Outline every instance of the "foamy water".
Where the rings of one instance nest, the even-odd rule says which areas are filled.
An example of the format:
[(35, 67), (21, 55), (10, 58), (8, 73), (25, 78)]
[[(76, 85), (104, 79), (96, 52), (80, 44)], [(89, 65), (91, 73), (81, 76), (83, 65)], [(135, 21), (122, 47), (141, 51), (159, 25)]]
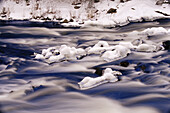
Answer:
[[(92, 47), (100, 41), (105, 41), (112, 46), (119, 44), (121, 42), (132, 42), (136, 45), (138, 39), (142, 39), (142, 43), (146, 43), (150, 45), (162, 45), (162, 42), (170, 40), (170, 35), (169, 31), (170, 27), (170, 22), (163, 23), (155, 22), (148, 22), (144, 23), (136, 23), (123, 27), (119, 27), (110, 29), (99, 27), (84, 27), (79, 29), (67, 28), (56, 28), (34, 27), (17, 26), (13, 25), (0, 26), (0, 104), (0, 109), (2, 113), (81, 113), (125, 113), (123, 112), (132, 113), (170, 113), (170, 61), (170, 55), (168, 50), (161, 50), (154, 52), (145, 52), (132, 50), (130, 54), (123, 58), (107, 62), (102, 59), (100, 55), (92, 54), (77, 60), (70, 60), (59, 62), (49, 63), (43, 60), (39, 60), (35, 59), (34, 53), (41, 53), (42, 50), (51, 47), (65, 45), (72, 47), (86, 49), (84, 48)], [(113, 70), (120, 71), (122, 74), (117, 82), (113, 83), (106, 83), (90, 89), (85, 90), (81, 90), (78, 84), (83, 78), (87, 76), (95, 78), (101, 76), (102, 70), (107, 68), (111, 68)], [(158, 30), (153, 32), (149, 31), (152, 28)]]

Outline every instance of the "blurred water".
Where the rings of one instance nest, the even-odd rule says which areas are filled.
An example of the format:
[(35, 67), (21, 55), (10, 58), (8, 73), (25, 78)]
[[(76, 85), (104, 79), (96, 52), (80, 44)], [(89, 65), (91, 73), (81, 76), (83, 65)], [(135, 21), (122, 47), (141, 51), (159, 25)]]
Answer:
[[(170, 34), (161, 35), (148, 37), (149, 36), (139, 34), (139, 32), (147, 28), (156, 27), (163, 27), (169, 30), (170, 26), (169, 20), (165, 23), (161, 21), (153, 22), (135, 23), (122, 27), (111, 28), (93, 27), (87, 27), (75, 29), (73, 28), (60, 28), (40, 26), (35, 26), (38, 24), (30, 24), (17, 26), (14, 24), (1, 24), (0, 29), (0, 105), (1, 113), (78, 113), (125, 113), (123, 112), (132, 113), (170, 113), (170, 54), (167, 50), (150, 53), (132, 51), (132, 53), (125, 58), (111, 62), (105, 62), (98, 56), (92, 55), (76, 61), (66, 61), (58, 63), (49, 64), (43, 61), (34, 59), (34, 52), (40, 53), (42, 49), (54, 46), (58, 46), (65, 44), (74, 47), (79, 47), (84, 48), (92, 46), (101, 40), (107, 41), (111, 45), (115, 45), (122, 41), (132, 41), (136, 39), (141, 39), (151, 44), (162, 44), (163, 41), (170, 40)], [(120, 82), (104, 84), (94, 88), (86, 90), (80, 90), (77, 84), (79, 82), (86, 76), (97, 77), (100, 75), (95, 74), (96, 68), (99, 72), (107, 67), (110, 67), (114, 70), (118, 70), (124, 74), (120, 77)], [(124, 67), (121, 63), (123, 62), (129, 63)]]

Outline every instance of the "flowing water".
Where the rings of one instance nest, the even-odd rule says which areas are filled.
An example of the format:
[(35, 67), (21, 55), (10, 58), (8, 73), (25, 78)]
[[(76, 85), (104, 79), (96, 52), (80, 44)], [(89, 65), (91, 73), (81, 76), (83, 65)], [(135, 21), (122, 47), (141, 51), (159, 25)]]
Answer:
[[(162, 44), (163, 41), (170, 40), (170, 35), (166, 34), (160, 35), (148, 36), (140, 34), (140, 32), (147, 28), (156, 27), (163, 27), (170, 30), (170, 20), (164, 21), (160, 21), (137, 23), (133, 23), (123, 27), (109, 28), (103, 28), (99, 26), (76, 28), (59, 28), (51, 27), (20, 24), (1, 24), (0, 29), (0, 113), (125, 113), (170, 113), (170, 55), (168, 50), (163, 50), (156, 52), (138, 52), (134, 51), (124, 58), (110, 62), (106, 62), (101, 59), (100, 56), (92, 55), (85, 57), (79, 60), (67, 61), (49, 64), (41, 60), (36, 60), (34, 57), (34, 52), (39, 53), (44, 49), (55, 46), (60, 46), (63, 44), (73, 47), (86, 48), (93, 45), (102, 40), (107, 42), (111, 45), (117, 45), (119, 42), (128, 41), (132, 42), (136, 39), (140, 39), (150, 44)], [(107, 66), (122, 73), (117, 83), (108, 83), (86, 90), (80, 90), (80, 89), (77, 83), (87, 76), (94, 77), (102, 76), (100, 74)]]

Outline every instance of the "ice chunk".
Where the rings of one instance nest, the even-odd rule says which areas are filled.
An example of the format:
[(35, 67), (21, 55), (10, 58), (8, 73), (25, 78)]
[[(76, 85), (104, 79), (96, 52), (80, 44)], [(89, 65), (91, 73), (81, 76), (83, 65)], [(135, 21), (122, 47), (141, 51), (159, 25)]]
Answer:
[(106, 68), (104, 71), (103, 75), (101, 77), (93, 78), (89, 77), (85, 77), (82, 81), (78, 83), (80, 87), (81, 90), (92, 88), (105, 83), (110, 82), (114, 82), (118, 81), (117, 77), (115, 76), (120, 75), (122, 75), (122, 73), (117, 71), (112, 71), (112, 69), (110, 68)]

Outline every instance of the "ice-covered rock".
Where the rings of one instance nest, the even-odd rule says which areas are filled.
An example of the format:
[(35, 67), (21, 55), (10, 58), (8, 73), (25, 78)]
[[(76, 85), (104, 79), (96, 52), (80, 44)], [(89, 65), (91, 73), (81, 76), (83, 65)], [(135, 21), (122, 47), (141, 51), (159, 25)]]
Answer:
[(78, 83), (79, 85), (81, 90), (92, 88), (97, 86), (108, 82), (113, 82), (111, 83), (118, 81), (118, 78), (115, 76), (120, 75), (122, 75), (122, 73), (117, 71), (114, 71), (110, 68), (106, 68), (104, 71), (103, 75), (101, 77), (93, 78), (89, 77), (85, 77), (82, 81)]
[(116, 45), (114, 48), (116, 49), (112, 51), (106, 51), (101, 57), (106, 61), (110, 61), (120, 58), (126, 57), (128, 54), (129, 53), (131, 53), (130, 49), (124, 46), (120, 45)]

